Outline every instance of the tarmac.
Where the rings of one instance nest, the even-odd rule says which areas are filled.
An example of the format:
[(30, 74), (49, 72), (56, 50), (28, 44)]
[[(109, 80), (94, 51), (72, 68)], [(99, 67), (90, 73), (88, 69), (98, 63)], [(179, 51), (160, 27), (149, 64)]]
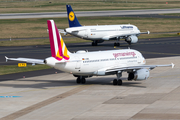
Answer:
[[(180, 13), (180, 9), (176, 8), (174, 9), (150, 9), (134, 10), (118, 10), (102, 11), (75, 11), (76, 16), (78, 17), (82, 17), (97, 16), (118, 16), (122, 15), (121, 16), (125, 15), (129, 16), (127, 15), (137, 15), (160, 14), (176, 13)], [(59, 18), (63, 17), (67, 17), (67, 12), (41, 12), (37, 13), (10, 13), (0, 14), (0, 19), (14, 19), (31, 18), (48, 18), (61, 17)]]
[(173, 69), (170, 67), (159, 67), (154, 69), (150, 71), (150, 75), (149, 79), (142, 81), (127, 81), (127, 74), (123, 73), (122, 79), (124, 84), (121, 86), (116, 86), (112, 85), (112, 81), (115, 77), (115, 75), (111, 76), (96, 77), (88, 78), (86, 84), (77, 84), (73, 75), (64, 72), (38, 76), (4, 81), (0, 81), (0, 120), (58, 120), (111, 120), (155, 120), (180, 120), (180, 73), (179, 75), (180, 67), (180, 56), (173, 56), (175, 57), (151, 58), (146, 60), (148, 64), (169, 64), (174, 62), (175, 66)]

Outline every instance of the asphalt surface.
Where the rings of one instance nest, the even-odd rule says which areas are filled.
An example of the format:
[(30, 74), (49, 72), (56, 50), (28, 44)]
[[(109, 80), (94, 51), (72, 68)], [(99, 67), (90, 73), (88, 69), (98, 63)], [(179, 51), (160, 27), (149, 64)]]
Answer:
[[(111, 16), (128, 15), (142, 15), (153, 14), (176, 13), (180, 13), (180, 9), (147, 9), (143, 10), (120, 10), (104, 11), (75, 11), (76, 16), (78, 17), (95, 16)], [(44, 18), (61, 17), (67, 17), (67, 13), (65, 12), (44, 12), (40, 13), (12, 13), (4, 14), (0, 14), (0, 19), (13, 19), (30, 18)]]
[(73, 120), (180, 120), (180, 74), (179, 75), (180, 67), (180, 56), (175, 57), (171, 57), (151, 59), (146, 59), (147, 63), (156, 65), (157, 64), (165, 64), (173, 62), (176, 66), (172, 69), (171, 67), (158, 67), (150, 71), (150, 76), (147, 80), (139, 81), (127, 81), (127, 73), (123, 72), (121, 79), (123, 80), (123, 86), (113, 85), (112, 80), (116, 78), (116, 75), (103, 76), (88, 78), (86, 80), (86, 84), (77, 84), (75, 80), (76, 79), (72, 74), (66, 73), (51, 74), (39, 76), (35, 76), (27, 78), (22, 78), (14, 80), (4, 81), (0, 81), (0, 104), (1, 108), (0, 113), (0, 119), (3, 120)]
[[(120, 41), (121, 45), (122, 46), (114, 48), (113, 43), (116, 41), (107, 41), (103, 43), (98, 44), (98, 46), (91, 46), (91, 42), (85, 43), (72, 43), (66, 44), (70, 52), (75, 52), (79, 50), (83, 50), (94, 51), (104, 50), (121, 49), (125, 49), (129, 47), (132, 49), (135, 49), (141, 52), (146, 59), (149, 58), (158, 58), (165, 57), (180, 56), (180, 37), (174, 37), (170, 38), (163, 38), (145, 39), (139, 40), (137, 44), (129, 45), (124, 41), (122, 40)], [(6, 62), (4, 56), (10, 57), (13, 58), (21, 57), (30, 58), (44, 59), (50, 56), (51, 56), (50, 46), (48, 45), (44, 45), (40, 46), (28, 46), (8, 47), (0, 47), (0, 65), (17, 65), (18, 62), (14, 61), (10, 61)], [(5, 75), (0, 76), (0, 80), (15, 79), (25, 77), (37, 76), (41, 75), (52, 74), (56, 72), (62, 72), (54, 69), (49, 69), (45, 70), (42, 70), (34, 72), (16, 73), (17, 74)]]

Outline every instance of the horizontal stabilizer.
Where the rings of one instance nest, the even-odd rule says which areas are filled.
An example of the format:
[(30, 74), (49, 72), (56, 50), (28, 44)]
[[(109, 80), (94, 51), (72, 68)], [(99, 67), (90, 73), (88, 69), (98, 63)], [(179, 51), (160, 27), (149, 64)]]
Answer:
[(16, 61), (20, 61), (34, 64), (44, 64), (44, 60), (40, 59), (24, 58), (9, 58), (5, 56), (6, 60), (6, 62), (9, 60)]
[(142, 32), (139, 34), (150, 34), (150, 31), (146, 31), (148, 32)]

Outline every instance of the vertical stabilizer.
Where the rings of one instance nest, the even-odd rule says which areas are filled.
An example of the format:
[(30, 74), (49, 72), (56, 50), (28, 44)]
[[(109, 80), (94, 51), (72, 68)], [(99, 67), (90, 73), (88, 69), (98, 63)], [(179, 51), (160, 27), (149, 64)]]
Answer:
[(54, 21), (55, 20), (47, 20), (48, 27), (49, 33), (49, 37), (51, 49), (51, 53), (52, 57), (53, 57), (60, 61), (60, 60), (65, 59), (65, 60), (69, 60), (70, 57), (69, 56), (70, 53), (67, 48), (58, 30)]
[(76, 17), (76, 16), (71, 6), (72, 5), (66, 5), (67, 11), (67, 15), (69, 23), (69, 27), (77, 27), (81, 26), (81, 25)]

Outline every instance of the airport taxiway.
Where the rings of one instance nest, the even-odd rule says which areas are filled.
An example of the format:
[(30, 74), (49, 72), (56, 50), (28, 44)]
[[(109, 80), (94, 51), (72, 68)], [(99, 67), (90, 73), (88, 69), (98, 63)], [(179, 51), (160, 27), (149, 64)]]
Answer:
[[(180, 67), (180, 57), (178, 56), (171, 57), (157, 58), (147, 59), (147, 64), (168, 64), (172, 62), (176, 65), (174, 69), (170, 67), (161, 67), (153, 69), (150, 74), (150, 78), (144, 81), (126, 81), (127, 74), (123, 73), (123, 86), (113, 86), (112, 81), (115, 77), (115, 75), (111, 76), (87, 78), (87, 83), (84, 85), (80, 84), (76, 84), (75, 79), (72, 74), (64, 73), (52, 74), (39, 76), (6, 81), (0, 82), (0, 96), (7, 96), (4, 98), (0, 98), (0, 116), (1, 120), (35, 120), (33, 119), (42, 120), (40, 119), (47, 120), (57, 119), (62, 120), (87, 120), (91, 119), (96, 120), (128, 120), (139, 120), (139, 119), (143, 120), (147, 119), (152, 120), (176, 120), (180, 119), (180, 73), (179, 75)], [(9, 96), (20, 96), (14, 98)]]
[[(138, 15), (155, 14), (159, 14), (176, 13), (180, 13), (180, 9), (145, 9), (143, 10), (119, 10), (103, 11), (75, 11), (76, 16), (79, 17), (96, 16), (111, 16), (128, 15)], [(39, 13), (12, 13), (0, 14), (0, 19), (14, 19), (31, 18), (46, 18), (63, 17), (67, 17), (67, 12), (43, 12)]]

